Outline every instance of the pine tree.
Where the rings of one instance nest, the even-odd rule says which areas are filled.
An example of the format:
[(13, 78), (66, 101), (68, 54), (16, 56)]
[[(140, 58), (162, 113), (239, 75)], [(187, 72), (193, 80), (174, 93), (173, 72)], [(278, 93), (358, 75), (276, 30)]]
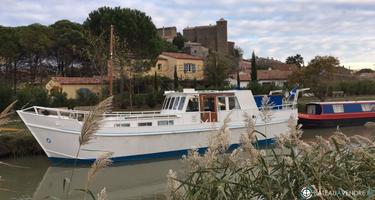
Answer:
[(251, 67), (251, 81), (253, 82), (257, 82), (257, 71), (256, 58), (254, 50), (252, 54)]

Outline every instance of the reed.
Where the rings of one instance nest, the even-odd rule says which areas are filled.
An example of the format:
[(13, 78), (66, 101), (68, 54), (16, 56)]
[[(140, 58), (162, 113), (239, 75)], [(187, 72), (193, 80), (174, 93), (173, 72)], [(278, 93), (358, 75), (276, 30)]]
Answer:
[[(220, 144), (210, 146), (219, 148), (208, 151), (202, 156), (195, 151), (191, 151), (184, 159), (187, 165), (186, 176), (178, 177), (176, 173), (171, 171), (168, 176), (168, 191), (166, 195), (168, 199), (301, 199), (301, 191), (302, 187), (308, 187), (316, 193), (315, 197), (319, 199), (367, 199), (374, 198), (375, 192), (375, 142), (361, 136), (346, 136), (339, 128), (331, 138), (326, 139), (319, 137), (313, 142), (306, 143), (301, 140), (302, 131), (293, 118), (289, 119), (289, 132), (277, 139), (277, 147), (266, 152), (258, 149), (252, 144), (254, 131), (251, 119), (247, 117), (246, 122), (248, 127), (247, 132), (242, 134), (240, 148), (232, 152), (221, 152), (220, 148), (226, 144), (226, 138), (220, 141), (214, 140)], [(323, 191), (337, 191), (347, 195), (344, 197), (339, 195), (323, 196)], [(362, 191), (361, 196), (352, 195), (349, 191)], [(212, 150), (220, 153), (212, 154)]]
[(4, 109), (0, 114), (0, 126), (2, 126), (8, 123), (9, 121), (9, 116), (14, 113), (10, 111), (12, 110), (12, 109), (17, 102), (17, 100), (13, 102)]
[[(112, 96), (102, 101), (96, 106), (92, 107), (89, 113), (85, 116), (83, 125), (82, 126), (81, 133), (79, 137), (79, 145), (75, 159), (74, 166), (71, 173), (70, 178), (64, 178), (64, 184), (63, 188), (65, 188), (65, 184), (67, 183), (67, 189), (65, 194), (65, 199), (69, 199), (69, 195), (71, 187), (72, 179), (73, 179), (78, 157), (82, 146), (90, 143), (95, 137), (95, 133), (99, 130), (101, 122), (104, 118), (104, 114), (111, 109), (113, 100), (113, 96)], [(88, 192), (94, 200), (96, 198), (89, 189), (89, 187), (93, 178), (99, 170), (105, 167), (112, 162), (108, 159), (113, 153), (104, 153), (98, 157), (92, 166), (89, 172), (88, 178), (85, 189), (81, 189), (79, 190), (85, 192), (85, 199)]]

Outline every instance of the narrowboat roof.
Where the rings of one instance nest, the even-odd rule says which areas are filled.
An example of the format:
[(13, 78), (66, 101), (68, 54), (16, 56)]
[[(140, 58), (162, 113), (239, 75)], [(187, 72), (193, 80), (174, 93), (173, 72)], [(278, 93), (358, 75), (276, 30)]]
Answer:
[[(198, 91), (194, 89), (183, 89), (183, 91), (182, 92), (178, 91), (165, 91), (164, 95), (171, 94), (225, 94), (238, 92), (239, 90), (226, 90), (222, 91), (218, 90), (198, 90)], [(242, 91), (247, 91), (245, 90), (240, 90)]]
[(311, 102), (307, 104), (310, 104), (326, 105), (335, 104), (362, 104), (375, 103), (375, 100), (368, 100), (366, 101), (341, 101), (325, 102)]

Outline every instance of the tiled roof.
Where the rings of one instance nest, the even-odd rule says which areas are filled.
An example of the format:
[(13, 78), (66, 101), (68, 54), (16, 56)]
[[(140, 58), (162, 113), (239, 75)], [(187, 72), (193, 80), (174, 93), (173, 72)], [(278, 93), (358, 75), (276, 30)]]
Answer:
[[(257, 79), (260, 80), (287, 80), (288, 78), (292, 73), (291, 71), (273, 70), (258, 70), (257, 73)], [(240, 81), (249, 81), (251, 80), (250, 73), (239, 73)], [(237, 76), (231, 76), (234, 78)]]
[(92, 85), (101, 84), (101, 81), (99, 77), (52, 77), (52, 81), (53, 80), (57, 82), (62, 85), (74, 85), (85, 84)]
[(271, 66), (272, 70), (288, 71), (294, 71), (298, 69), (298, 66), (295, 64), (287, 64), (282, 63), (278, 64), (272, 64)]
[(169, 52), (162, 52), (162, 54), (160, 55), (162, 55), (175, 58), (178, 59), (183, 59), (198, 60), (203, 60), (203, 58), (197, 56), (193, 56), (185, 53), (181, 53)]
[(288, 78), (292, 73), (292, 71), (274, 70), (258, 70), (257, 72), (257, 76), (258, 80), (287, 80)]

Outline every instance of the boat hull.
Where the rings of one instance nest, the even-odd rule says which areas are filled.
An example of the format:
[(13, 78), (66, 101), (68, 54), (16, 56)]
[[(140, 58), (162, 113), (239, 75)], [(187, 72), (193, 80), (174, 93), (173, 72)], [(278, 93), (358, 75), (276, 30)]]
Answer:
[[(115, 131), (109, 128), (101, 128), (95, 135), (94, 139), (88, 144), (80, 147), (79, 142), (80, 130), (82, 122), (68, 119), (64, 120), (23, 112), (18, 112), (24, 122), (52, 162), (56, 163), (77, 161), (87, 163), (93, 162), (98, 156), (104, 152), (113, 152), (113, 161), (119, 162), (178, 156), (186, 154), (190, 148), (197, 148), (201, 153), (207, 148), (209, 139), (213, 134), (217, 134), (217, 130), (221, 127), (221, 123), (205, 123), (181, 126), (171, 126), (159, 127), (157, 132), (154, 127), (146, 127), (142, 129), (120, 128)], [(275, 137), (288, 132), (288, 120), (284, 119), (280, 121), (273, 121), (267, 124), (256, 124), (256, 130), (264, 134), (257, 134), (258, 142), (260, 146), (268, 145), (273, 143)], [(245, 133), (246, 129), (243, 122), (239, 123), (229, 123), (231, 148), (238, 146), (241, 134)], [(287, 113), (280, 113), (281, 116)]]
[(302, 128), (306, 129), (321, 128), (327, 128), (340, 126), (359, 126), (363, 125), (368, 122), (375, 122), (375, 113), (362, 113), (357, 115), (349, 114), (345, 114), (337, 115), (333, 114), (329, 115), (317, 115), (299, 114), (298, 123), (302, 124)]

